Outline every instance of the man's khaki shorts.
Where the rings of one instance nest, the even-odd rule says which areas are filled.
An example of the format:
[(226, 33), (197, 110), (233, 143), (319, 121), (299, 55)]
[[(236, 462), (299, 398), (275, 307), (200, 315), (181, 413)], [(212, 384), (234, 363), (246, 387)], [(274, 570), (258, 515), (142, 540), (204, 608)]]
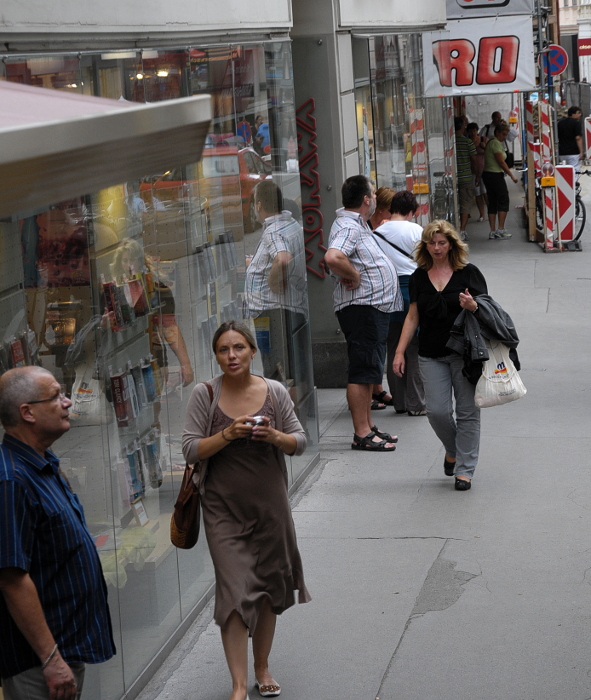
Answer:
[(472, 183), (458, 183), (458, 194), (460, 214), (469, 213), (475, 198), (475, 190)]

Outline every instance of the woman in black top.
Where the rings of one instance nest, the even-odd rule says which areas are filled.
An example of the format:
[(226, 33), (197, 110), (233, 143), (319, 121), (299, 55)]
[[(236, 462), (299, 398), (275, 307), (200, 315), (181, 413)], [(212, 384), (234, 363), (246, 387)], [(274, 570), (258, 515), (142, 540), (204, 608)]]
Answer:
[(487, 293), (486, 281), (478, 268), (468, 262), (467, 247), (453, 227), (447, 221), (435, 220), (426, 226), (415, 254), (418, 269), (410, 276), (410, 306), (393, 362), (393, 369), (398, 376), (402, 376), (405, 369), (404, 353), (415, 332), (419, 328), (419, 363), (425, 391), (427, 413), (430, 424), (443, 444), (446, 452), (444, 463), (445, 475), (455, 476), (455, 490), (464, 491), (471, 488), (471, 480), (477, 463), (480, 437), (480, 412), (473, 401), (475, 388), (462, 373), (464, 363), (463, 358), (446, 347), (453, 324), (462, 308), (477, 314), (478, 306), (475, 296)]

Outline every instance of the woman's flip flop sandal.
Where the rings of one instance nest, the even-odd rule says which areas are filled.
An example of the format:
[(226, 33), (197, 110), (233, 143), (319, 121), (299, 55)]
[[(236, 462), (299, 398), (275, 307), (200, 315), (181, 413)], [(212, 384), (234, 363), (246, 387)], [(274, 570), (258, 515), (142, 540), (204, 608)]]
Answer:
[(386, 447), (391, 441), (383, 439), (376, 441), (372, 439), (377, 436), (374, 432), (370, 432), (366, 437), (360, 437), (354, 434), (353, 441), (350, 448), (354, 450), (377, 451), (394, 451), (397, 446)]
[(275, 697), (281, 695), (281, 688), (278, 684), (274, 683), (270, 684), (260, 684), (257, 679), (254, 684), (257, 688), (260, 695), (264, 697)]

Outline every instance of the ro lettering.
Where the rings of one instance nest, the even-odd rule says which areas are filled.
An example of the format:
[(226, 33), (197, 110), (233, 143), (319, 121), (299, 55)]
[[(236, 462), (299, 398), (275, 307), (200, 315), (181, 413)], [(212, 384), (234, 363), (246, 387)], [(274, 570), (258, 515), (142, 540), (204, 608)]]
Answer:
[[(433, 57), (438, 71), (440, 84), (445, 87), (457, 86), (462, 87), (469, 86), (475, 83), (479, 85), (489, 85), (514, 82), (516, 78), (519, 54), (519, 38), (515, 36), (499, 36), (497, 37), (483, 37), (479, 42), (477, 51), (473, 42), (467, 39), (444, 40), (433, 42)], [(455, 73), (455, 81), (452, 79)]]

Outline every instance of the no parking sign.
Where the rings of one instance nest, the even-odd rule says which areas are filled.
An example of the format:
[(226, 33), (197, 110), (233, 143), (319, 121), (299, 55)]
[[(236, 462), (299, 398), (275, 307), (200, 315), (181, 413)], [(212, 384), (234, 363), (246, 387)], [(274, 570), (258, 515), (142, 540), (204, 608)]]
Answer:
[(538, 61), (542, 60), (545, 74), (553, 76), (559, 75), (565, 71), (568, 66), (568, 55), (565, 49), (559, 45), (551, 44), (549, 47), (548, 52), (540, 55)]

